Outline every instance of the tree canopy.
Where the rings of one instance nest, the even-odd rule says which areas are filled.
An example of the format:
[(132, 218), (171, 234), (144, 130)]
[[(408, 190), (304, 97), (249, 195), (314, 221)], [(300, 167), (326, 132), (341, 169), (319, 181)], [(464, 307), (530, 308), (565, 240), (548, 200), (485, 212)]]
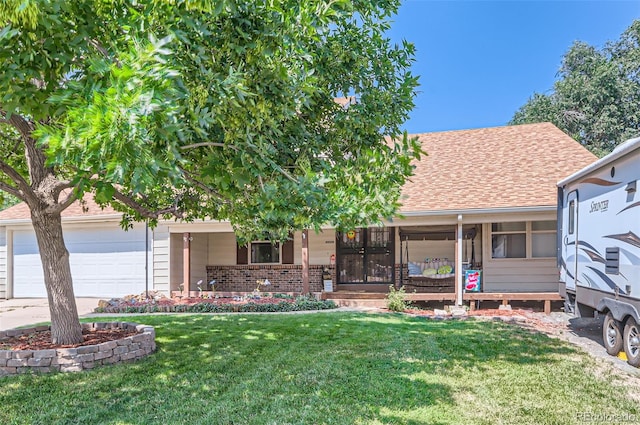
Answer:
[(575, 42), (564, 56), (553, 90), (546, 94), (535, 93), (515, 114), (510, 124), (518, 124), (549, 121), (553, 123), (597, 155), (602, 156), (611, 151), (618, 144), (629, 138), (638, 136), (640, 131), (640, 40), (640, 20), (634, 22), (621, 36), (619, 40), (607, 43), (604, 47), (598, 48), (583, 42)]
[[(410, 72), (414, 48), (409, 42), (393, 45), (384, 34), (400, 3), (395, 0), (278, 1), (230, 0), (209, 1), (93, 0), (8, 0), (0, 3), (0, 189), (29, 204), (41, 254), (50, 301), (54, 339), (66, 342), (78, 337), (59, 330), (70, 326), (78, 330), (73, 319), (57, 327), (59, 317), (73, 316), (71, 277), (61, 229), (60, 213), (87, 192), (93, 193), (97, 202), (123, 211), (123, 224), (148, 219), (152, 225), (162, 218), (230, 220), (241, 238), (261, 237), (284, 238), (292, 230), (330, 225), (352, 227), (392, 216), (398, 207), (401, 187), (412, 171), (411, 160), (420, 157), (420, 147), (399, 130), (413, 106), (417, 79)], [(347, 97), (349, 102), (335, 102), (336, 97)]]
[[(4, 118), (19, 114), (57, 177), (68, 181), (75, 194), (93, 190), (99, 203), (111, 203), (125, 213), (125, 220), (154, 219), (174, 215), (187, 220), (206, 218), (231, 220), (242, 234), (272, 230), (281, 235), (288, 228), (302, 228), (322, 223), (369, 222), (392, 215), (398, 205), (399, 188), (411, 171), (409, 161), (417, 150), (407, 139), (399, 138), (396, 143), (385, 143), (384, 136), (396, 137), (411, 108), (417, 80), (409, 72), (413, 51), (412, 45), (392, 46), (384, 34), (388, 18), (398, 7), (397, 1), (316, 1), (301, 3), (296, 1), (138, 2), (119, 1), (37, 2), (9, 1), (1, 7), (0, 60), (5, 71), (0, 79), (1, 108)], [(13, 147), (22, 134), (3, 126), (4, 147)], [(23, 199), (25, 194), (5, 172), (4, 189)], [(24, 177), (24, 155), (14, 155), (9, 165)], [(354, 96), (356, 100), (346, 108), (333, 101), (338, 96)]]

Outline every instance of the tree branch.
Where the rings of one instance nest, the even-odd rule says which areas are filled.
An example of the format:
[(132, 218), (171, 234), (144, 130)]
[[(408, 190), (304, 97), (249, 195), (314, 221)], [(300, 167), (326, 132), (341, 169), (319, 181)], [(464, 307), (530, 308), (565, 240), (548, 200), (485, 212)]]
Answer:
[[(25, 146), (25, 154), (32, 186), (36, 187), (45, 179), (47, 175), (52, 174), (52, 170), (46, 166), (46, 158), (43, 152), (36, 146), (36, 141), (32, 138), (32, 133), (35, 128), (33, 123), (18, 114), (13, 113), (8, 119), (9, 123), (19, 132), (22, 137), (23, 142)], [(6, 112), (0, 109), (0, 116), (6, 117)]]
[(120, 61), (116, 57), (115, 59), (110, 55), (108, 51), (98, 40), (94, 39), (90, 39), (86, 38), (86, 40), (89, 46), (93, 47), (101, 54), (107, 59), (111, 60), (115, 63), (118, 68), (121, 68), (122, 65)]
[(0, 190), (1, 190), (10, 194), (16, 197), (22, 201), (24, 201), (25, 200), (24, 195), (21, 191), (14, 187), (6, 183), (2, 182), (0, 182)]
[(181, 170), (185, 176), (187, 180), (208, 194), (217, 198), (224, 204), (231, 204), (230, 200), (227, 200), (219, 193), (215, 191), (205, 184), (203, 183), (193, 176), (193, 174), (181, 168)]
[(0, 160), (0, 171), (7, 175), (7, 176), (17, 184), (19, 190), (23, 192), (21, 199), (28, 193), (32, 195), (33, 191), (27, 181), (23, 178), (21, 174), (8, 164)]
[[(70, 190), (63, 201), (55, 203), (55, 204), (47, 209), (49, 213), (60, 213), (63, 211), (76, 201), (78, 198), (75, 191)], [(62, 190), (62, 189), (56, 193), (59, 194)]]
[(177, 207), (175, 204), (170, 207), (156, 211), (153, 211), (141, 205), (130, 197), (116, 190), (113, 196), (114, 198), (135, 211), (145, 218), (158, 219), (161, 215), (166, 214), (171, 214), (178, 218), (182, 218), (184, 217), (182, 212), (178, 211)]
[(183, 146), (180, 148), (183, 150), (201, 147), (205, 147), (209, 146), (216, 147), (228, 147), (238, 151), (238, 149), (236, 146), (228, 144), (215, 142), (198, 142), (200, 143), (195, 143)]

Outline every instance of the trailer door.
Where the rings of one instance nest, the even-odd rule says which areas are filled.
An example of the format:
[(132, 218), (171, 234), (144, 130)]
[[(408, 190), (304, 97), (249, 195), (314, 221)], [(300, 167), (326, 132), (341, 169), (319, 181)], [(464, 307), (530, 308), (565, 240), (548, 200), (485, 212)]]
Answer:
[(574, 190), (568, 194), (563, 210), (563, 224), (562, 229), (563, 233), (563, 241), (562, 254), (565, 266), (561, 268), (561, 280), (565, 282), (566, 290), (575, 291), (577, 276), (578, 231), (578, 192)]

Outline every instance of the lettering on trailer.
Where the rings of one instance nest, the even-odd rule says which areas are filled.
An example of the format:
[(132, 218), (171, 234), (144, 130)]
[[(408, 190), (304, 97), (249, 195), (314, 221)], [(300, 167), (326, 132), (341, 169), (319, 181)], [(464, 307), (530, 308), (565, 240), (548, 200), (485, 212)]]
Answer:
[(591, 203), (591, 207), (589, 213), (600, 212), (605, 212), (608, 210), (608, 206), (609, 200), (604, 200), (600, 201), (592, 201)]

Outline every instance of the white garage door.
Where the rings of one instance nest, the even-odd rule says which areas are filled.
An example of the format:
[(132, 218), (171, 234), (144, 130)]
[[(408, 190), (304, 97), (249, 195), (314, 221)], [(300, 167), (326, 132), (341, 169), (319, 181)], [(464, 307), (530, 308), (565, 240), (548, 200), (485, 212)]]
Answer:
[[(97, 297), (108, 298), (141, 293), (145, 288), (145, 234), (144, 227), (124, 231), (115, 224), (110, 226), (84, 228), (78, 227), (65, 228), (64, 235), (67, 248), (69, 252), (75, 297)], [(34, 231), (28, 230), (13, 232), (13, 273), (14, 297), (46, 297), (41, 261)]]

